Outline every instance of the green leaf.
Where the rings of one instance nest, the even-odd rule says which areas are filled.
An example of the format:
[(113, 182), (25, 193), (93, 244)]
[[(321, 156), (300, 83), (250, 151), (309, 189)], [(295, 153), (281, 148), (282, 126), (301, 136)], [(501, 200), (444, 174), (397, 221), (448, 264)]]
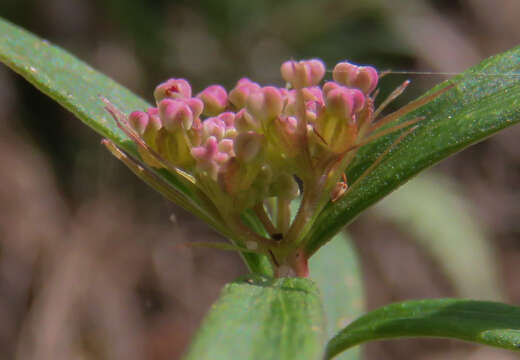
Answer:
[[(136, 149), (134, 144), (117, 126), (114, 120), (105, 109), (100, 97), (106, 97), (120, 110), (124, 113), (128, 113), (134, 110), (145, 109), (151, 105), (111, 79), (97, 71), (65, 51), (0, 18), (0, 61), (19, 74), (41, 91), (56, 101), (101, 135), (111, 140), (122, 149), (131, 155), (136, 156)], [(167, 175), (163, 173), (162, 176), (176, 189), (189, 198), (193, 198), (193, 190), (188, 187), (186, 183), (172, 174)]]
[[(520, 72), (520, 47), (514, 49), (486, 60), (477, 66), (438, 86), (432, 92), (451, 83), (455, 86), (436, 99), (410, 114), (399, 119), (396, 123), (403, 122), (422, 115), (426, 119), (419, 122), (416, 129), (392, 150), (378, 166), (354, 188), (334, 203), (330, 202), (317, 218), (311, 230), (306, 236), (307, 246), (307, 253), (312, 254), (344, 226), (350, 222), (362, 211), (401, 185), (422, 170), (436, 163), (444, 158), (501, 130), (520, 121), (520, 83), (517, 76), (509, 76)], [(401, 133), (393, 133), (361, 148), (355, 161), (347, 170), (347, 177), (351, 185)], [(485, 74), (497, 76), (482, 76)]]
[(410, 301), (388, 305), (371, 312), (355, 321), (340, 332), (329, 342), (326, 348), (326, 359), (330, 359), (342, 351), (354, 346), (368, 341), (404, 337), (437, 337), (458, 339), (513, 350), (520, 350), (520, 307), (512, 306), (500, 303), (458, 299), (433, 299), (429, 300)]
[(125, 150), (134, 153), (133, 144), (117, 126), (112, 118), (104, 109), (100, 96), (105, 96), (122, 111), (127, 113), (137, 109), (144, 109), (150, 106), (147, 102), (135, 95), (130, 91), (63, 50), (0, 18), (0, 60), (27, 80), (40, 90), (63, 106), (104, 137), (111, 139)]
[[(344, 232), (340, 232), (314, 256), (309, 260), (310, 270), (310, 276), (317, 284), (321, 292), (327, 321), (327, 339), (332, 338), (338, 331), (363, 314), (364, 310), (364, 302), (362, 278), (361, 270), (356, 251), (349, 236)], [(339, 355), (338, 359), (345, 360), (357, 360), (361, 358), (360, 348)]]
[(500, 288), (500, 276), (493, 248), (485, 236), (486, 232), (483, 225), (473, 218), (468, 208), (467, 200), (463, 198), (458, 188), (445, 177), (435, 173), (429, 172), (414, 179), (397, 191), (389, 195), (373, 208), (376, 214), (397, 224), (402, 230), (411, 234), (414, 238), (432, 257), (451, 281), (457, 291), (458, 296), (484, 300), (502, 300), (504, 296)]
[(212, 307), (189, 350), (186, 359), (202, 360), (257, 359), (267, 360), (320, 359), (323, 353), (324, 335), (324, 321), (321, 301), (318, 289), (311, 280), (288, 278), (274, 280), (256, 277), (241, 281), (237, 281), (226, 286), (217, 302)]
[[(100, 97), (106, 98), (124, 113), (147, 108), (151, 105), (122, 86), (65, 51), (0, 18), (0, 61), (19, 74), (41, 91), (56, 101), (101, 135), (111, 140), (119, 147), (130, 155), (137, 157), (136, 146), (117, 126), (114, 120), (105, 109)], [(230, 237), (226, 228), (198, 196), (196, 187), (181, 177), (164, 170), (158, 171), (151, 170), (154, 178), (166, 183), (183, 199), (176, 203), (206, 221), (225, 236)], [(252, 272), (268, 275), (271, 271), (267, 260), (264, 256), (248, 253), (241, 254)], [(149, 181), (147, 182), (157, 189), (161, 186), (154, 186)]]

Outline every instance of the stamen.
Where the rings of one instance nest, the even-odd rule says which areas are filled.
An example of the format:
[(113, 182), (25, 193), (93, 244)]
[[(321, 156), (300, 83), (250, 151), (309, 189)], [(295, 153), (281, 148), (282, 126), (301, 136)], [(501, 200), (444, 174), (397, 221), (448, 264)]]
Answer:
[(257, 215), (259, 219), (262, 223), (265, 229), (269, 234), (273, 234), (277, 232), (277, 230), (274, 226), (271, 220), (264, 207), (263, 202), (259, 202), (254, 208), (255, 214)]

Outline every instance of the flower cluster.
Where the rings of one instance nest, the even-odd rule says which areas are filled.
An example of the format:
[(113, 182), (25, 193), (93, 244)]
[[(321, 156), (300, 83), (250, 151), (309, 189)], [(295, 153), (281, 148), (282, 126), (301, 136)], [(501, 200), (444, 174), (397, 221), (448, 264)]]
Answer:
[[(107, 109), (114, 117), (119, 127), (135, 141), (142, 161), (150, 167), (172, 171), (188, 179), (202, 198), (202, 207), (211, 213), (210, 217), (221, 225), (239, 249), (267, 254), (278, 276), (291, 275), (306, 276), (308, 254), (302, 253), (304, 236), (318, 214), (328, 201), (336, 201), (357, 184), (348, 185), (344, 172), (360, 147), (378, 137), (414, 124), (419, 118), (400, 123), (392, 127), (383, 126), (437, 97), (445, 89), (409, 104), (397, 111), (375, 121), (385, 106), (405, 90), (407, 81), (399, 87), (375, 110), (374, 103), (379, 76), (373, 67), (341, 62), (332, 70), (332, 81), (322, 82), (326, 69), (322, 61), (313, 59), (304, 61), (288, 61), (281, 65), (281, 75), (288, 85), (283, 88), (263, 86), (246, 78), (239, 80), (235, 87), (228, 92), (221, 85), (212, 85), (194, 96), (189, 82), (183, 79), (171, 79), (157, 86), (154, 92), (156, 106), (145, 111), (136, 111), (127, 116), (119, 112), (106, 99)], [(112, 144), (106, 143), (110, 150), (150, 184), (180, 203), (184, 202), (184, 195), (173, 191), (159, 181), (156, 175), (132, 161)], [(255, 230), (243, 221), (245, 213), (252, 214), (266, 231)], [(291, 214), (291, 203), (303, 191), (297, 214)], [(404, 132), (397, 141), (407, 134), (410, 130)], [(372, 166), (376, 166), (383, 153)]]
[[(262, 86), (246, 78), (241, 79), (229, 93), (221, 85), (211, 85), (193, 97), (191, 85), (185, 79), (171, 79), (159, 85), (154, 92), (157, 107), (131, 113), (128, 119), (131, 126), (142, 138), (148, 146), (169, 163), (193, 175), (212, 198), (220, 202), (226, 197), (232, 211), (241, 212), (270, 197), (283, 198), (289, 201), (298, 196), (300, 189), (294, 177), (301, 179), (305, 185), (320, 178), (322, 190), (328, 190), (337, 180), (337, 168), (346, 154), (355, 147), (357, 141), (368, 130), (374, 109), (370, 96), (378, 82), (378, 74), (374, 68), (357, 66), (346, 62), (339, 63), (333, 70), (333, 80), (318, 87), (325, 74), (325, 65), (319, 60), (299, 61), (287, 61), (281, 67), (282, 78), (290, 84), (289, 88)], [(159, 168), (165, 166), (141, 148), (141, 156), (148, 165)], [(336, 177), (329, 181), (332, 174)]]

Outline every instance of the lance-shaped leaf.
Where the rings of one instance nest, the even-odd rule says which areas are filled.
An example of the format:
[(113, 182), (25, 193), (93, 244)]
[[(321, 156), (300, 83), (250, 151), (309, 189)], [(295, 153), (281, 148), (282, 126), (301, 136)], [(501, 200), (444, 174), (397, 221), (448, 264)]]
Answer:
[(273, 280), (257, 277), (231, 283), (225, 287), (218, 301), (212, 307), (189, 350), (186, 359), (204, 360), (253, 359), (277, 360), (310, 359), (318, 359), (322, 356), (325, 336), (323, 311), (319, 292), (314, 283), (306, 279), (283, 279)]
[[(113, 152), (124, 152), (128, 160), (125, 164), (133, 171), (156, 189), (168, 187), (168, 198), (176, 197), (182, 199), (176, 203), (206, 221), (225, 236), (230, 237), (215, 211), (200, 196), (195, 185), (181, 176), (164, 170), (156, 171), (149, 169), (153, 174), (134, 171), (138, 166), (132, 158), (137, 156), (135, 144), (118, 128), (115, 121), (107, 111), (101, 97), (108, 99), (121, 112), (127, 114), (134, 110), (146, 109), (152, 106), (124, 87), (63, 50), (0, 18), (0, 61), (22, 76), (37, 88), (60, 104), (101, 135), (111, 140)], [(267, 259), (263, 256), (244, 252), (243, 258), (253, 272), (264, 274), (270, 273)]]
[[(146, 109), (151, 105), (111, 79), (107, 77), (65, 51), (0, 18), (0, 61), (19, 74), (41, 91), (56, 101), (101, 135), (109, 139), (126, 152), (134, 156), (136, 155), (135, 144), (117, 126), (115, 121), (106, 110), (101, 98), (106, 98), (118, 108), (121, 112), (126, 113), (139, 109)], [(190, 188), (190, 184), (171, 174), (166, 178), (173, 188), (189, 200), (194, 200), (194, 188)]]
[(458, 299), (432, 299), (430, 300), (409, 301), (389, 305), (371, 312), (358, 319), (338, 333), (327, 345), (325, 358), (330, 359), (341, 352), (356, 345), (369, 341), (394, 338), (431, 337), (436, 337), (458, 339), (513, 350), (520, 350), (520, 308), (500, 303)]
[[(520, 69), (520, 47), (490, 58), (476, 66), (433, 89), (430, 93), (450, 84), (455, 85), (439, 97), (415, 111), (391, 123), (393, 125), (419, 117), (426, 118), (416, 124), (416, 129), (389, 152), (378, 166), (344, 196), (335, 202), (330, 202), (317, 218), (312, 228), (306, 236), (307, 253), (312, 254), (344, 226), (350, 222), (362, 211), (392, 191), (422, 170), (432, 165), (446, 157), (499, 131), (520, 121), (520, 83), (518, 76)], [(399, 137), (399, 133), (392, 133), (362, 147), (353, 163), (347, 170), (347, 177), (351, 184)]]

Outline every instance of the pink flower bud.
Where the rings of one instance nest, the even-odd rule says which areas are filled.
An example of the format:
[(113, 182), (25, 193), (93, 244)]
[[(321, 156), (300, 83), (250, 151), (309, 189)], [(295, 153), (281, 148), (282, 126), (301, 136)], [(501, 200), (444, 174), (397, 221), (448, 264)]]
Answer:
[(308, 121), (314, 121), (324, 105), (323, 93), (319, 87), (310, 87), (302, 89), (302, 91), (305, 104), (306, 113), (306, 117)]
[(323, 95), (326, 97), (330, 91), (340, 87), (342, 86), (338, 84), (338, 83), (330, 81), (324, 84), (322, 88)]
[(186, 130), (189, 130), (191, 128), (193, 121), (193, 114), (189, 106), (185, 102), (177, 100), (167, 99), (163, 99), (159, 104), (158, 108), (160, 117), (163, 125), (169, 132), (174, 132), (182, 127)]
[(353, 84), (353, 86), (361, 90), (366, 94), (370, 94), (377, 86), (378, 82), (378, 74), (376, 69), (370, 66), (359, 67), (359, 73), (356, 79)]
[(320, 60), (316, 59), (312, 59), (307, 61), (307, 65), (310, 69), (310, 85), (308, 86), (314, 86), (319, 84), (323, 78), (325, 74), (326, 69), (324, 63)]
[(283, 63), (281, 67), (281, 73), (282, 77), (286, 82), (291, 83), (294, 88), (301, 88), (310, 86), (314, 86), (320, 83), (325, 73), (325, 65), (319, 60), (314, 59), (310, 60), (306, 60), (297, 62), (291, 60)]
[(214, 158), (218, 151), (218, 142), (216, 138), (211, 135), (202, 146), (194, 147), (191, 149), (191, 153), (194, 158), (199, 162), (210, 162)]
[(145, 132), (148, 125), (150, 116), (146, 113), (142, 111), (134, 111), (129, 115), (128, 120), (129, 122), (131, 127), (141, 136), (143, 136)]
[(202, 113), (204, 106), (203, 102), (200, 99), (196, 98), (190, 98), (186, 100), (185, 101), (188, 106), (189, 106), (192, 111), (194, 119), (195, 118), (199, 118)]
[(314, 87), (309, 87), (302, 90), (304, 97), (305, 102), (310, 101), (317, 102), (323, 105), (324, 103), (322, 90), (318, 87), (316, 86), (312, 86)]
[(257, 91), (261, 88), (257, 83), (253, 82), (247, 78), (243, 78), (238, 81), (237, 86), (230, 91), (229, 96), (229, 101), (238, 109), (242, 109), (245, 105), (248, 97), (250, 93)]
[(348, 62), (340, 62), (334, 67), (332, 75), (333, 76), (333, 80), (341, 84), (346, 86), (350, 86), (352, 81), (357, 75), (359, 71), (359, 67), (355, 65)]
[[(149, 147), (157, 151), (157, 146), (156, 141), (159, 130), (163, 127), (159, 117), (157, 108), (150, 108), (145, 112), (139, 111), (135, 111), (130, 114), (128, 118), (128, 121), (131, 127), (136, 131)], [(149, 166), (157, 168), (161, 168), (163, 166), (158, 161), (145, 150), (138, 146), (138, 151), (143, 161)]]
[(351, 117), (353, 112), (354, 102), (353, 98), (348, 91), (342, 88), (338, 88), (328, 92), (326, 99), (327, 103), (327, 108), (330, 113), (342, 119), (347, 119)]
[(160, 119), (159, 113), (157, 108), (150, 108), (146, 111), (149, 116), (149, 122), (146, 129), (146, 132), (150, 132), (154, 133), (160, 129), (162, 128), (162, 123)]
[(213, 136), (209, 136), (203, 145), (191, 148), (191, 154), (195, 160), (199, 169), (208, 173), (211, 178), (217, 181), (217, 176), (220, 166), (233, 156), (233, 142), (229, 139), (225, 139), (220, 142)]
[(252, 131), (247, 131), (249, 132), (240, 133), (234, 141), (234, 150), (238, 158), (244, 162), (248, 162), (257, 156), (261, 149), (263, 142), (263, 137), (262, 135)]
[(255, 118), (260, 121), (263, 121), (275, 118), (280, 115), (283, 108), (283, 99), (280, 91), (276, 88), (271, 86), (267, 86), (256, 92), (250, 94), (247, 101), (246, 107), (249, 113)]
[(371, 93), (376, 88), (378, 81), (378, 74), (374, 67), (364, 66), (360, 67), (356, 65), (346, 62), (341, 62), (336, 65), (333, 71), (333, 79), (339, 83), (347, 86), (357, 88), (366, 94)]
[[(218, 144), (218, 149), (221, 154), (225, 154), (228, 156), (224, 159), (226, 160), (230, 157), (236, 156), (235, 155), (234, 144), (234, 140), (230, 139), (222, 139)], [(218, 161), (220, 161), (224, 158), (222, 158)]]
[(339, 87), (329, 91), (326, 96), (327, 109), (328, 109), (330, 113), (342, 119), (350, 119), (354, 113), (358, 111), (363, 107), (365, 99), (363, 93), (356, 89), (351, 89), (343, 87)]
[(237, 135), (237, 130), (234, 125), (235, 117), (235, 113), (231, 112), (225, 112), (220, 114), (217, 118), (223, 122), (225, 126), (225, 130), (224, 137), (227, 138), (233, 138)]
[(225, 112), (218, 115), (218, 119), (222, 121), (225, 125), (226, 128), (230, 128), (234, 127), (235, 114), (232, 112)]
[(157, 103), (166, 98), (176, 99), (181, 98), (191, 98), (191, 87), (187, 80), (181, 79), (170, 79), (165, 82), (157, 86), (154, 92), (154, 96)]
[(219, 140), (223, 138), (226, 130), (225, 123), (217, 117), (210, 117), (202, 122), (202, 137), (205, 138), (212, 136)]
[(213, 85), (208, 87), (201, 92), (197, 96), (204, 104), (203, 114), (209, 116), (215, 116), (224, 111), (227, 106), (228, 102), (228, 97), (226, 91), (222, 86), (218, 85)]
[(364, 107), (366, 100), (365, 94), (360, 91), (359, 92), (356, 88), (352, 91), (352, 95), (354, 99), (354, 107), (353, 109), (355, 113), (359, 112)]

